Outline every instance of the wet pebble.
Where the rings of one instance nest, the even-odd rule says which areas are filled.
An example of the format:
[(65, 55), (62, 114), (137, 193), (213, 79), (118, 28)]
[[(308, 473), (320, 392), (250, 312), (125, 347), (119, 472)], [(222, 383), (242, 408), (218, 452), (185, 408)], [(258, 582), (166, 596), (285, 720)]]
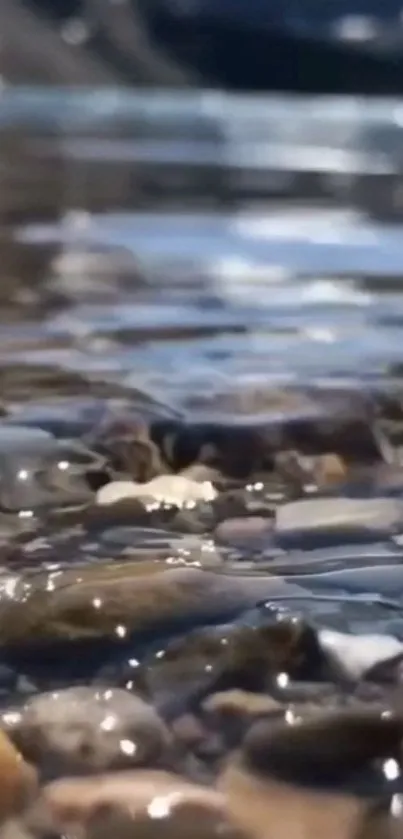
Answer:
[(190, 835), (196, 839), (241, 839), (242, 834), (227, 812), (225, 797), (217, 791), (190, 783), (181, 777), (158, 771), (128, 771), (78, 779), (66, 778), (43, 787), (42, 801), (43, 815), (38, 806), (38, 820), (57, 830), (69, 833), (84, 827), (88, 831), (84, 835), (94, 839), (100, 835), (112, 839), (118, 835), (138, 837), (138, 839), (161, 839), (161, 837), (187, 839)]
[(123, 689), (79, 686), (34, 696), (23, 707), (5, 710), (0, 717), (0, 722), (27, 758), (51, 772), (65, 773), (78, 772), (97, 772), (109, 769), (136, 766), (156, 765), (168, 752), (170, 745), (169, 732), (153, 707), (140, 697)]

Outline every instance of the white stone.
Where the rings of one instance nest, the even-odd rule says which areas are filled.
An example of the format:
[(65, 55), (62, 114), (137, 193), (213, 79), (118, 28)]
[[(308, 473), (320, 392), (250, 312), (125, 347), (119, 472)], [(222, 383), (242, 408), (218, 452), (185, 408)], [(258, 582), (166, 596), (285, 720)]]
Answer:
[(217, 496), (217, 492), (210, 481), (206, 481), (199, 483), (178, 475), (164, 475), (154, 478), (150, 482), (142, 484), (129, 481), (115, 481), (106, 485), (99, 490), (96, 497), (97, 503), (101, 505), (108, 505), (127, 498), (137, 498), (145, 501), (149, 504), (165, 504), (179, 507), (191, 507), (202, 501), (211, 501)]
[(318, 637), (321, 648), (343, 675), (355, 680), (359, 680), (374, 667), (378, 664), (389, 661), (403, 654), (403, 644), (396, 637), (373, 634), (355, 635), (345, 634), (334, 630), (324, 629), (319, 632)]

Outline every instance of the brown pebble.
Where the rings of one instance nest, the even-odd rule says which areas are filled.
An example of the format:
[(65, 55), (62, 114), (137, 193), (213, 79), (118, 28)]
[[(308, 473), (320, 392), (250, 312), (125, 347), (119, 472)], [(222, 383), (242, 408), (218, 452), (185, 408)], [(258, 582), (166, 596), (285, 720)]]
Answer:
[(22, 756), (17, 750), (4, 732), (0, 731), (0, 820), (2, 821), (18, 811), (29, 799), (36, 789), (37, 777), (34, 768), (25, 762)]
[(338, 483), (346, 479), (347, 473), (347, 466), (341, 457), (336, 454), (330, 453), (315, 458), (314, 467), (314, 475), (315, 481), (319, 488), (325, 488)]
[[(37, 809), (40, 817), (42, 805), (49, 823), (55, 830), (68, 831), (88, 824), (90, 837), (99, 835), (94, 826), (100, 826), (108, 814), (129, 816), (135, 830), (133, 834), (137, 839), (150, 838), (188, 839), (190, 835), (198, 839), (211, 839), (222, 836), (234, 839), (240, 835), (236, 828), (232, 828), (227, 812), (225, 797), (214, 789), (201, 787), (173, 774), (155, 771), (133, 771), (102, 775), (92, 778), (66, 778), (52, 783), (43, 788), (42, 803)], [(101, 835), (113, 838), (117, 833), (107, 832)]]
[(325, 839), (355, 839), (358, 827), (361, 823), (367, 805), (365, 801), (348, 794), (327, 793), (304, 789), (270, 779), (258, 777), (234, 760), (225, 769), (218, 782), (218, 789), (227, 797), (228, 807), (233, 817), (253, 839)]
[(276, 700), (268, 695), (255, 693), (239, 689), (234, 689), (213, 694), (206, 699), (203, 704), (203, 710), (214, 715), (243, 716), (252, 718), (264, 715), (282, 715), (284, 712), (284, 707)]

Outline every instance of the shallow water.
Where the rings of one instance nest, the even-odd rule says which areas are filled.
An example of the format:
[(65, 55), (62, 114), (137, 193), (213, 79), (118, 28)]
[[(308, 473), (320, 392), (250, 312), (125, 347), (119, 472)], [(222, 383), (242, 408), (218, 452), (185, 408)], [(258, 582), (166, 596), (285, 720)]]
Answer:
[[(186, 128), (191, 138), (145, 145), (150, 155), (165, 160), (163, 172), (141, 182), (139, 130), (131, 118), (137, 98), (97, 93), (88, 125), (81, 97), (66, 96), (64, 122), (54, 95), (20, 93), (6, 97), (0, 131), (7, 188), (3, 194), (0, 375), (3, 418), (0, 422), (0, 697), (3, 708), (37, 692), (82, 681), (123, 686), (131, 684), (130, 661), (150, 657), (196, 627), (227, 624), (247, 628), (300, 616), (317, 634), (325, 627), (354, 635), (378, 634), (403, 640), (403, 452), (403, 220), (379, 221), (353, 203), (353, 192), (313, 187), (310, 170), (305, 185), (297, 180), (304, 167), (301, 142), (294, 142), (290, 169), (273, 156), (270, 184), (255, 199), (219, 186), (227, 165), (214, 145), (213, 172), (199, 169), (206, 151), (196, 146), (201, 127)], [(136, 478), (140, 451), (122, 453), (122, 440), (137, 439), (140, 420), (148, 430), (155, 456), (165, 463), (140, 481), (165, 471), (177, 472), (203, 460), (203, 445), (217, 446), (218, 461), (204, 461), (215, 470), (218, 499), (191, 505), (180, 513), (167, 503), (118, 510), (94, 505), (95, 492), (111, 478)], [(273, 528), (273, 518), (284, 503), (304, 499), (388, 499), (398, 506), (389, 513), (346, 513), (320, 527), (312, 510), (296, 525)], [(156, 675), (154, 702), (172, 715), (199, 690), (213, 691), (194, 668), (172, 706), (172, 673)], [(204, 568), (203, 582), (171, 588), (153, 584), (153, 574), (171, 568), (189, 571)], [(341, 478), (322, 482), (306, 461), (326, 453), (346, 458)], [(318, 141), (315, 157), (329, 180), (340, 176), (341, 139), (327, 156)], [(283, 472), (267, 456), (266, 447), (277, 452), (294, 451), (304, 476)], [(218, 531), (230, 518), (264, 517), (249, 533)], [(339, 453), (337, 421), (349, 415), (358, 426)], [(308, 671), (297, 671), (296, 680), (322, 681), (308, 655)], [(122, 120), (127, 110), (124, 144), (113, 124), (114, 108)], [(367, 395), (375, 412), (363, 420), (359, 400)], [(184, 148), (187, 171), (169, 168)], [(328, 128), (333, 106), (323, 103), (322, 128)], [(103, 437), (111, 418), (117, 423), (113, 438)], [(374, 102), (366, 111), (376, 121), (380, 105)], [(155, 97), (156, 124), (166, 118)], [(336, 424), (319, 432), (323, 416)], [(400, 684), (401, 670), (387, 677)], [(58, 128), (48, 140), (51, 120)]]

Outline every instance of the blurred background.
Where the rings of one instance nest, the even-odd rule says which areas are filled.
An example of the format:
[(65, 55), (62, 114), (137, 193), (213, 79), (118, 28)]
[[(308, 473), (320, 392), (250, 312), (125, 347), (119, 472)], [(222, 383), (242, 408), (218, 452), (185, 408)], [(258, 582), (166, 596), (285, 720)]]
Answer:
[(139, 207), (150, 202), (180, 200), (232, 202), (254, 199), (319, 198), (353, 206), (384, 220), (401, 218), (403, 159), (401, 137), (403, 114), (398, 97), (403, 93), (403, 8), (397, 0), (328, 0), (327, 4), (316, 0), (227, 0), (2, 0), (0, 11), (0, 125), (3, 167), (1, 173), (3, 222), (59, 215), (60, 204), (87, 210)]
[[(137, 342), (147, 340), (144, 358), (148, 389), (155, 369), (157, 396), (167, 389), (166, 365), (182, 370), (184, 349), (194, 352), (194, 363), (213, 376), (204, 343), (198, 344), (200, 330), (220, 334), (214, 364), (229, 372), (248, 361), (254, 376), (269, 356), (273, 375), (320, 369), (328, 374), (370, 373), (400, 362), (399, 340), (403, 309), (400, 281), (403, 269), (403, 8), (397, 0), (222, 0), (0, 0), (0, 233), (2, 328), (8, 360), (12, 344), (20, 354), (20, 338), (40, 362), (122, 379), (142, 358)], [(190, 341), (159, 355), (152, 338), (180, 335)], [(179, 384), (169, 380), (173, 394), (187, 386), (186, 364)]]

